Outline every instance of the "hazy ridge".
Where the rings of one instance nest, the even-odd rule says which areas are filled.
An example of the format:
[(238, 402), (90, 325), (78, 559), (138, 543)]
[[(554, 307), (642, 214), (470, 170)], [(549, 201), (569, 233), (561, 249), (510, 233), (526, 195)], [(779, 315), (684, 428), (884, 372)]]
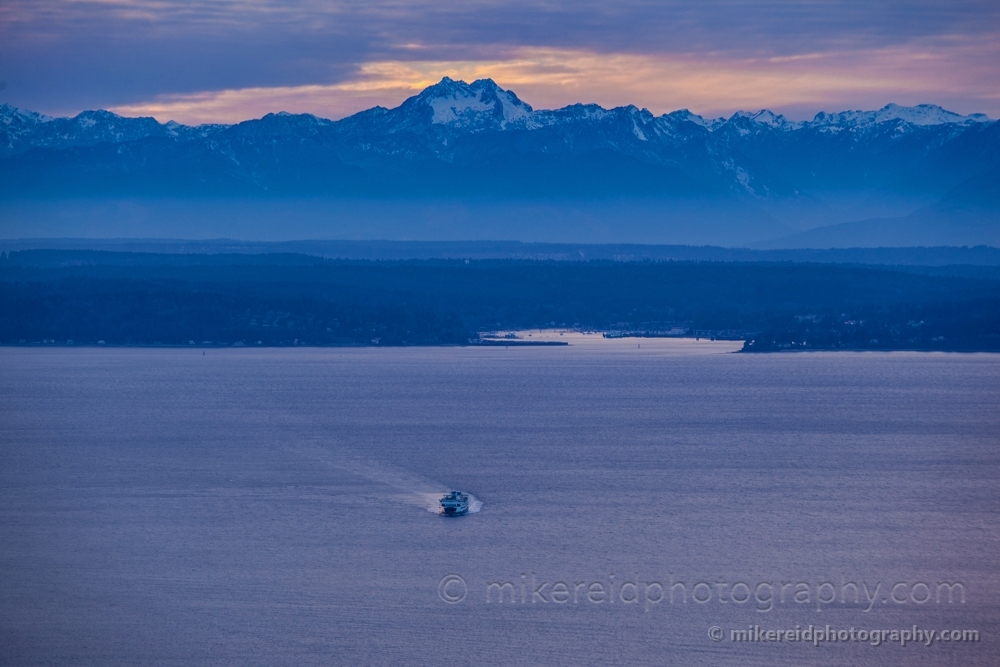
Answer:
[[(191, 231), (253, 239), (334, 238), (420, 240), (511, 239), (527, 241), (670, 243), (796, 247), (951, 245), (1000, 245), (1000, 124), (981, 115), (962, 116), (931, 105), (819, 114), (811, 121), (795, 122), (767, 111), (737, 113), (727, 119), (705, 119), (684, 110), (658, 116), (632, 106), (609, 109), (584, 104), (540, 112), (487, 79), (468, 84), (446, 79), (392, 109), (377, 107), (338, 121), (281, 113), (233, 125), (185, 126), (94, 111), (69, 119), (54, 119), (6, 106), (0, 107), (0, 204), (5, 214), (4, 237), (28, 236), (33, 226), (48, 235), (71, 236), (75, 224), (98, 236), (197, 236)], [(99, 202), (134, 202), (111, 211)]]

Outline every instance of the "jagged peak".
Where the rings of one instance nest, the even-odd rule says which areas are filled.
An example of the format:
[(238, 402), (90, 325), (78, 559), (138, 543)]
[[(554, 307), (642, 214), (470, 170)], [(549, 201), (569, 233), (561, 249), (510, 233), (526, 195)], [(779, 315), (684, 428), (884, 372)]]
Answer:
[(727, 119), (723, 117), (707, 119), (684, 108), (664, 115), (663, 117), (677, 121), (693, 123), (712, 131), (725, 123)]
[(683, 108), (664, 115), (665, 117), (684, 121), (694, 122), (697, 124), (704, 124), (705, 121), (703, 117), (692, 112), (688, 108)]
[(655, 117), (646, 107), (640, 108), (635, 105), (630, 104), (622, 108), (626, 113), (634, 118), (638, 118), (645, 122), (651, 122)]
[(744, 119), (757, 124), (779, 129), (796, 129), (803, 124), (799, 122), (791, 121), (781, 114), (776, 114), (768, 109), (762, 109), (756, 112), (740, 111), (734, 113), (730, 120)]
[(471, 84), (444, 76), (440, 82), (426, 88), (419, 94), (406, 100), (400, 108), (419, 106), (431, 107), (431, 123), (470, 128), (505, 127), (510, 123), (527, 122), (533, 112), (531, 106), (523, 102), (511, 91), (503, 89), (491, 79), (478, 79)]
[(547, 111), (548, 113), (561, 112), (566, 112), (592, 114), (607, 114), (608, 110), (595, 103), (575, 103), (558, 109)]
[[(96, 109), (94, 110), (86, 110), (82, 111), (75, 116), (74, 119), (85, 118), (112, 118), (116, 119), (124, 117), (104, 109)], [(137, 117), (141, 119), (145, 117)]]
[(469, 84), (461, 79), (455, 80), (445, 75), (440, 81), (427, 87), (416, 96), (424, 98), (452, 94), (457, 91), (478, 93), (484, 90), (503, 91), (503, 89), (490, 78), (478, 79)]
[(4, 103), (0, 105), (0, 122), (7, 124), (12, 123), (15, 119), (19, 119), (23, 122), (24, 121), (36, 123), (42, 123), (54, 120), (54, 118), (34, 111), (20, 109), (7, 103)]

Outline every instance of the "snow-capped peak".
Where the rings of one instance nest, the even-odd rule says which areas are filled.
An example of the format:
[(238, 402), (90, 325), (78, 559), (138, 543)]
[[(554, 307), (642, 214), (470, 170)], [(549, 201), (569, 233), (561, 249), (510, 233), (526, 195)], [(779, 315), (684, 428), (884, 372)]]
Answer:
[(15, 122), (22, 123), (44, 123), (54, 120), (53, 118), (33, 111), (23, 110), (6, 103), (0, 105), (0, 122), (6, 125), (10, 125)]
[(766, 108), (756, 112), (738, 111), (732, 117), (733, 120), (740, 118), (744, 118), (754, 123), (777, 129), (789, 130), (796, 129), (802, 126), (802, 123), (788, 120), (784, 115), (776, 114)]
[(123, 117), (111, 112), (101, 109), (96, 110), (87, 110), (80, 113), (72, 120), (82, 127), (93, 127), (100, 123), (113, 123), (125, 120)]
[(689, 110), (685, 108), (666, 114), (666, 117), (679, 121), (690, 122), (705, 128), (711, 131), (715, 129), (726, 122), (726, 119), (722, 117), (710, 119), (706, 119), (699, 115), (693, 113)]
[(497, 127), (502, 129), (513, 123), (522, 123), (530, 118), (533, 112), (531, 106), (521, 101), (512, 91), (502, 89), (491, 79), (477, 80), (470, 84), (445, 77), (439, 83), (429, 87), (410, 101), (427, 105), (432, 110), (432, 123), (467, 128)]
[(889, 104), (876, 111), (847, 111), (829, 114), (824, 112), (818, 113), (810, 125), (825, 126), (869, 126), (898, 120), (916, 126), (929, 126), (951, 124), (968, 125), (974, 123), (991, 122), (987, 116), (980, 113), (964, 116), (947, 110), (937, 105), (923, 104), (912, 107), (906, 107), (895, 104)]

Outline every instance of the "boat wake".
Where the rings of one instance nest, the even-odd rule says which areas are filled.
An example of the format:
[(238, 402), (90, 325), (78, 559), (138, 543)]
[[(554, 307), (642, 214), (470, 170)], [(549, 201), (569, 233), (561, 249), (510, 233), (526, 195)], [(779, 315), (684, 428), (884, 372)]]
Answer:
[[(415, 504), (431, 512), (438, 514), (442, 514), (440, 502), (442, 497), (450, 493), (450, 489), (427, 493), (418, 492), (406, 494), (400, 494), (399, 500), (411, 504)], [(478, 513), (482, 508), (483, 502), (473, 495), (466, 492), (469, 503), (468, 514)], [(414, 500), (419, 501), (414, 503)]]
[[(332, 455), (327, 451), (318, 448), (308, 451), (311, 458), (317, 458), (331, 467), (341, 469), (374, 482), (393, 488), (394, 492), (383, 496), (401, 503), (422, 508), (436, 514), (442, 514), (440, 500), (453, 489), (439, 483), (412, 474), (402, 469), (389, 465), (360, 458)], [(484, 503), (473, 495), (465, 492), (469, 500), (468, 514), (478, 513), (482, 508)], [(307, 454), (305, 450), (299, 449), (300, 453)]]

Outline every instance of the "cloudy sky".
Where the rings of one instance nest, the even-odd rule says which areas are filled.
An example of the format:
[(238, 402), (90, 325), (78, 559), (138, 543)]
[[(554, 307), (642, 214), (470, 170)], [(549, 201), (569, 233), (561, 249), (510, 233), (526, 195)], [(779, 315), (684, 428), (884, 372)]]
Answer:
[(445, 75), (466, 80), (490, 77), (537, 108), (552, 108), (580, 101), (612, 106), (633, 103), (659, 114), (683, 107), (707, 116), (728, 115), (739, 109), (770, 108), (796, 118), (810, 117), (819, 110), (870, 109), (889, 104), (935, 103), (961, 113), (982, 112), (1000, 118), (1000, 3), (996, 0), (811, 0), (807, 1), (543, 0), (369, 0), (362, 2), (339, 0), (1, 0), (0, 9), (0, 101), (54, 115), (70, 115), (87, 108), (108, 108), (127, 115), (147, 115), (184, 122), (233, 122), (280, 110), (338, 118), (375, 105), (393, 106)]

